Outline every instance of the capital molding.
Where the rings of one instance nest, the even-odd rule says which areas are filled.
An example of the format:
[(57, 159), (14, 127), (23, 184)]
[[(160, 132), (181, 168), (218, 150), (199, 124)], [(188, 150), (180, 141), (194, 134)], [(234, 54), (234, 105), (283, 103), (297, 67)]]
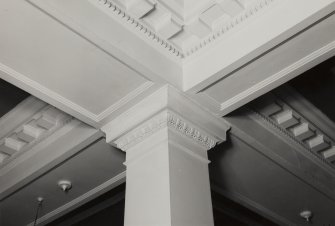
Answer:
[(216, 143), (220, 143), (226, 140), (226, 134), (231, 126), (222, 118), (214, 115), (191, 100), (180, 91), (167, 85), (162, 87), (139, 103), (126, 111), (116, 118), (104, 125), (101, 129), (106, 135), (106, 142), (123, 150), (125, 150), (139, 142), (162, 128), (168, 128), (178, 133), (191, 139), (207, 149), (212, 148)]
[(139, 126), (115, 141), (117, 147), (124, 151), (128, 150), (128, 149), (147, 138), (154, 133), (163, 128), (168, 128), (173, 130), (177, 132), (181, 135), (186, 137), (192, 140), (200, 145), (204, 147), (208, 150), (214, 147), (219, 140), (196, 126), (179, 115), (170, 110), (167, 109), (159, 113)]

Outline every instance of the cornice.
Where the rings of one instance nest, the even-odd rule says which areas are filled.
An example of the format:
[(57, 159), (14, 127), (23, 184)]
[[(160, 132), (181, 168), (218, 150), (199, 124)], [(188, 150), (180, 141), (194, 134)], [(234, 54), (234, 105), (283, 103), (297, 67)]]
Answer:
[(245, 10), (240, 14), (235, 17), (231, 18), (231, 20), (224, 25), (217, 31), (212, 33), (198, 44), (193, 46), (191, 49), (186, 52), (186, 56), (189, 56), (201, 49), (214, 42), (217, 40), (220, 40), (220, 38), (230, 31), (234, 29), (234, 28), (255, 15), (260, 11), (267, 7), (273, 2), (276, 0), (263, 0), (259, 2), (252, 7)]
[(161, 129), (165, 128), (169, 128), (190, 139), (209, 150), (215, 146), (218, 140), (207, 133), (186, 120), (182, 117), (170, 110), (164, 110), (164, 111), (156, 115), (139, 126), (115, 141), (117, 147), (124, 151), (128, 150), (128, 149), (144, 140), (148, 137)]
[(331, 136), (325, 133), (313, 123), (306, 118), (295, 109), (294, 109), (280, 98), (273, 95), (268, 95), (266, 99), (262, 99), (256, 104), (249, 108), (256, 116), (264, 121), (266, 125), (276, 130), (287, 138), (300, 146), (308, 153), (317, 158), (327, 165), (335, 169), (335, 143)]
[(300, 94), (293, 88), (287, 85), (283, 85), (278, 89), (272, 91), (276, 96), (284, 101), (288, 105), (293, 109), (298, 110), (301, 115), (309, 120), (312, 124), (317, 126), (321, 131), (329, 136), (331, 140), (335, 141), (335, 123), (311, 103)]
[(4, 125), (2, 128), (0, 140), (0, 167), (2, 167), (17, 157), (17, 156), (30, 149), (62, 127), (70, 121), (72, 117), (54, 107), (43, 102), (34, 97), (29, 97), (2, 118), (0, 120), (0, 125)]
[(185, 20), (181, 19), (179, 14), (177, 15), (173, 1), (166, 2), (154, 0), (121, 1), (117, 0), (87, 0), (94, 5), (135, 32), (146, 36), (146, 39), (150, 40), (161, 48), (164, 48), (169, 53), (179, 58), (185, 58), (192, 55), (212, 43), (222, 38), (227, 33), (245, 21), (253, 17), (261, 11), (271, 5), (275, 0), (253, 0), (249, 1), (237, 0), (229, 0), (223, 1), (219, 0), (211, 1), (204, 1), (203, 7), (200, 7), (191, 19)]
[(33, 96), (29, 96), (24, 100), (17, 105), (10, 111), (6, 114), (0, 118), (0, 138), (5, 136), (9, 133), (8, 132), (13, 130), (21, 124), (26, 122), (28, 118), (30, 118), (42, 109), (46, 107), (47, 105), (45, 102), (41, 101), (35, 97)]
[(126, 26), (130, 26), (135, 32), (138, 32), (145, 35), (149, 40), (151, 40), (166, 50), (171, 54), (177, 57), (181, 58), (185, 57), (183, 55), (177, 48), (154, 32), (148, 27), (138, 20), (129, 15), (123, 10), (119, 7), (113, 2), (108, 0), (88, 0), (91, 2), (95, 5), (97, 5), (101, 8), (102, 7), (109, 10), (108, 12), (112, 14), (114, 18), (117, 17), (117, 18), (122, 20), (126, 25)]

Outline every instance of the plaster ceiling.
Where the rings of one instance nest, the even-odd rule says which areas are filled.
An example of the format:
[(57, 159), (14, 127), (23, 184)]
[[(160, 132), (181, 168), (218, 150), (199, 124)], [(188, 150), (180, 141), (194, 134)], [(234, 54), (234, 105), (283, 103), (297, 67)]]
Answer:
[[(301, 64), (295, 64), (304, 58), (303, 64), (309, 64), (328, 54), (334, 48), (332, 30), (322, 23), (321, 28), (310, 29), (312, 33), (323, 33), (322, 39), (306, 33), (311, 38), (302, 42), (298, 39), (292, 45), (299, 50), (289, 48), (293, 53), (281, 57), (274, 72), (271, 66), (260, 72), (253, 69), (261, 63), (251, 65), (244, 79), (232, 73), (291, 37), (316, 22), (321, 24), (323, 18), (331, 12), (334, 3), (332, 0), (310, 1), (297, 0), (293, 1), (259, 0), (246, 1), (240, 0), (202, 0), (193, 5), (190, 1), (156, 1), (138, 0), (134, 1), (64, 0), (13, 0), (0, 2), (1, 11), (0, 20), (3, 35), (0, 36), (0, 62), (1, 77), (46, 102), (96, 128), (100, 128), (105, 124), (167, 83), (184, 91), (191, 95), (230, 75), (224, 82), (227, 86), (203, 93), (209, 96), (203, 103), (214, 103), (214, 107), (203, 105), (215, 109), (214, 113), (222, 115), (256, 97), (289, 77)], [(186, 50), (197, 49), (195, 53), (184, 59), (176, 55), (176, 51), (170, 42)], [(180, 4), (185, 6), (180, 15), (186, 19), (178, 24), (184, 29), (180, 32), (173, 30), (173, 22), (177, 17)], [(158, 37), (165, 30), (172, 30), (169, 43)], [(277, 72), (278, 67), (288, 67), (289, 75)], [(236, 97), (236, 84), (244, 83), (238, 91), (244, 95)], [(209, 31), (201, 38), (199, 33), (205, 27)], [(306, 8), (297, 15), (302, 3)], [(192, 15), (189, 22), (186, 15)], [(202, 98), (195, 94), (194, 99)], [(268, 72), (276, 75), (269, 77)], [(301, 42), (301, 46), (294, 45)]]
[[(151, 70), (167, 73), (180, 79), (180, 70), (172, 71), (168, 60), (161, 58), (167, 56), (157, 53), (151, 55), (150, 48), (139, 48), (138, 41), (129, 31), (115, 21), (106, 19), (107, 16), (97, 12), (88, 2), (80, 3), (81, 10), (77, 10), (78, 2), (61, 1), (71, 7), (56, 9), (60, 1), (50, 1), (47, 14), (31, 5), (26, 1), (9, 1), (3, 4), (4, 10), (0, 15), (3, 31), (6, 35), (0, 36), (0, 46), (6, 54), (0, 54), (1, 67), (10, 74), (7, 79), (16, 81), (18, 85), (46, 99), (49, 103), (54, 104), (81, 119), (85, 116), (88, 122), (98, 122), (139, 94), (150, 88), (153, 84), (150, 79), (128, 65), (124, 62), (146, 59), (155, 67)], [(9, 217), (2, 220), (9, 225), (25, 224), (31, 222), (34, 214), (31, 203), (36, 203), (35, 199), (39, 194), (50, 195), (50, 205), (46, 202), (44, 211), (48, 212), (66, 203), (106, 180), (118, 170), (123, 170), (123, 154), (111, 155), (119, 152), (106, 144), (102, 140), (92, 146), (101, 145), (101, 148), (89, 148), (64, 163), (23, 188), (2, 202), (5, 211), (1, 214)], [(295, 221), (297, 216), (293, 214), (301, 207), (307, 197), (314, 202), (316, 208), (324, 202), (328, 207), (334, 208), (332, 201), (326, 199), (321, 195), (272, 162), (268, 162), (264, 156), (259, 154), (252, 156), (252, 151), (245, 144), (235, 143), (240, 152), (234, 155), (230, 165), (220, 158), (224, 163), (219, 172), (220, 187), (231, 188), (237, 187), (238, 192), (247, 196), (251, 192), (252, 199), (259, 200), (262, 204)], [(55, 187), (56, 180), (61, 179), (64, 175), (74, 178), (74, 182), (81, 185), (65, 196)], [(90, 32), (85, 27), (81, 27), (83, 23), (91, 19), (85, 15), (86, 9), (104, 23), (89, 24)], [(285, 195), (283, 191), (289, 193), (289, 197), (296, 201), (295, 205), (289, 206), (293, 212), (286, 210)], [(19, 208), (24, 208), (22, 217), (11, 221)], [(264, 195), (275, 189), (280, 189), (280, 195), (271, 193), (269, 201)], [(324, 39), (325, 44), (331, 43), (333, 36), (325, 34)], [(302, 45), (301, 49), (303, 54), (293, 60), (297, 60), (309, 53)], [(333, 17), (323, 27), (330, 35), (332, 30), (328, 29)], [(125, 53), (119, 53), (121, 48), (128, 56), (127, 61), (120, 62)], [(132, 43), (136, 48), (132, 49), (124, 39), (133, 39)], [(309, 35), (312, 40), (319, 44), (319, 35), (315, 36)], [(328, 215), (328, 210), (324, 208), (324, 215), (326, 220), (333, 219)], [(115, 31), (106, 29), (112, 22), (115, 26)], [(232, 174), (232, 178), (221, 176), (222, 172)], [(69, 20), (73, 22), (77, 19), (82, 22), (65, 25)], [(152, 64), (152, 59), (160, 54), (156, 64)], [(296, 188), (301, 190), (301, 194), (294, 196)], [(114, 36), (109, 45), (105, 41)], [(218, 96), (219, 103), (226, 100), (221, 100), (224, 96)], [(56, 11), (56, 17), (48, 16)], [(190, 72), (190, 79), (194, 79), (194, 74)], [(314, 31), (317, 35), (319, 30), (315, 26)], [(64, 16), (74, 12), (73, 17)], [(142, 53), (146, 54), (152, 58), (143, 57)], [(47, 4), (37, 0), (31, 2)], [(226, 58), (232, 58), (230, 54), (225, 54)], [(243, 45), (236, 49), (244, 50)], [(205, 64), (197, 63), (199, 68)], [(324, 1), (324, 5), (328, 5), (329, 1)], [(231, 165), (234, 159), (237, 165)], [(238, 172), (242, 177), (235, 177)], [(167, 58), (176, 64), (180, 63)], [(279, 199), (278, 203), (270, 203)], [(116, 44), (120, 49), (114, 49)], [(254, 32), (261, 36), (263, 33)], [(193, 67), (196, 63), (188, 65)], [(274, 183), (268, 184), (272, 179)], [(251, 43), (239, 43), (247, 45)], [(271, 65), (267, 69), (273, 69)], [(246, 39), (242, 34), (241, 38)], [(216, 89), (227, 91), (221, 88)]]
[(0, 46), (1, 50), (0, 59), (2, 71), (13, 73), (13, 78), (6, 78), (17, 86), (26, 90), (39, 98), (56, 106), (62, 110), (66, 107), (67, 112), (78, 117), (77, 112), (85, 116), (87, 122), (98, 122), (151, 87), (153, 83), (137, 71), (117, 59), (98, 46), (42, 12), (25, 1), (0, 2), (0, 6), (6, 13), (0, 13), (0, 24), (2, 31), (0, 38)]

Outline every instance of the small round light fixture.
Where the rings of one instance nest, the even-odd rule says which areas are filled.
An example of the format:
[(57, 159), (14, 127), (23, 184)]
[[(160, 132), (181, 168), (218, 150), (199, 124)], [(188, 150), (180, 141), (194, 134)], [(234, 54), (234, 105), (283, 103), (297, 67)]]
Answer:
[(37, 199), (38, 203), (42, 203), (44, 200), (44, 198), (42, 197), (37, 197)]
[(58, 186), (62, 189), (63, 192), (68, 192), (72, 187), (72, 185), (70, 181), (66, 180), (62, 180), (58, 182)]
[(300, 212), (300, 216), (306, 220), (307, 222), (311, 222), (310, 221), (313, 215), (312, 211), (308, 210), (304, 210)]

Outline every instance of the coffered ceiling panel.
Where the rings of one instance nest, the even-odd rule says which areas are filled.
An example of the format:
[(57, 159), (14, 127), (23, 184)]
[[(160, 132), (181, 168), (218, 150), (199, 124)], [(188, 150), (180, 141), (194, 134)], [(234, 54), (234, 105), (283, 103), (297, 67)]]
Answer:
[(151, 87), (152, 82), (134, 70), (126, 66), (97, 46), (44, 13), (25, 1), (1, 1), (0, 6), (3, 10), (0, 14), (0, 25), (1, 29), (0, 42), (0, 59), (1, 77), (27, 90), (40, 98), (51, 98), (51, 102), (61, 108), (69, 108), (85, 116), (93, 121), (99, 121), (109, 114)]

